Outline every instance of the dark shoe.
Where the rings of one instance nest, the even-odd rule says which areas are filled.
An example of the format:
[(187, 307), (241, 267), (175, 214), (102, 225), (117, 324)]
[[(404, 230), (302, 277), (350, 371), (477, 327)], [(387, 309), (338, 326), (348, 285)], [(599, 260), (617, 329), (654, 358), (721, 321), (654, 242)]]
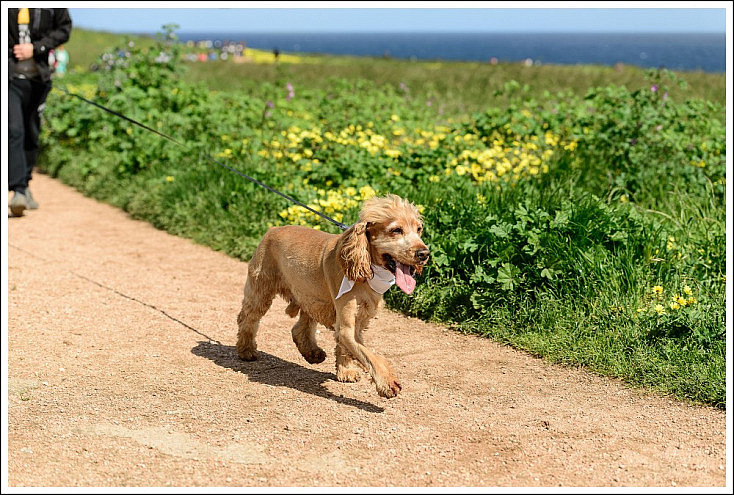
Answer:
[(26, 205), (27, 203), (27, 208), (32, 210), (37, 209), (38, 209), (39, 206), (32, 196), (31, 192), (29, 188), (27, 188), (25, 193)]
[(24, 212), (28, 207), (25, 194), (21, 194), (15, 191), (13, 195), (9, 204), (9, 207), (13, 216), (18, 217), (23, 216)]

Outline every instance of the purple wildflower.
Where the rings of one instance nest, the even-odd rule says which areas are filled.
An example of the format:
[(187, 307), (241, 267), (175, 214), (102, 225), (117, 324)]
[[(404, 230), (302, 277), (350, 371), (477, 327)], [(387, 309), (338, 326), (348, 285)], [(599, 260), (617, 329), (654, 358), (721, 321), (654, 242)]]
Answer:
[(658, 88), (658, 86), (653, 84), (650, 89), (653, 93), (657, 92)]
[(268, 100), (264, 109), (263, 110), (263, 120), (271, 117), (271, 113), (269, 109), (273, 109), (275, 105), (272, 101)]
[(287, 90), (288, 90), (288, 94), (286, 97), (286, 101), (291, 101), (289, 100), (295, 96), (295, 94), (294, 89), (291, 83), (289, 81), (286, 86)]

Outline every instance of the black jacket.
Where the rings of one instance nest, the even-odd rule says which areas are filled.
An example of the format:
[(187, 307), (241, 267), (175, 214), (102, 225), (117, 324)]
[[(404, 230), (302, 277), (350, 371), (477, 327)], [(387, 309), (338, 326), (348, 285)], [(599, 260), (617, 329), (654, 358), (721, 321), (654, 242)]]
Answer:
[[(72, 22), (67, 9), (29, 8), (30, 18), (30, 30), (31, 40), (34, 47), (34, 57), (43, 81), (50, 81), (53, 70), (48, 63), (48, 57), (49, 51), (68, 41), (72, 26)], [(9, 69), (8, 74), (9, 78), (13, 77), (17, 60), (13, 53), (13, 47), (19, 42), (19, 32), (17, 20), (19, 8), (8, 8), (8, 15), (9, 26), (8, 33), (8, 57)]]

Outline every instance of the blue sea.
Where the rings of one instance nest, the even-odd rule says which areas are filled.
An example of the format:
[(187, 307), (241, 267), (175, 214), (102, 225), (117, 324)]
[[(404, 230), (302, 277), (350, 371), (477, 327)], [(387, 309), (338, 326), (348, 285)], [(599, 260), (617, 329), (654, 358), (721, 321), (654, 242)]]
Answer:
[(244, 42), (247, 47), (268, 50), (278, 49), (280, 53), (306, 53), (382, 57), (415, 60), (478, 61), (487, 62), (494, 58), (501, 62), (520, 62), (530, 60), (535, 64), (573, 65), (582, 64), (613, 66), (619, 63), (647, 68), (660, 67), (678, 71), (702, 71), (712, 73), (724, 73), (726, 69), (726, 34), (599, 34), (575, 33), (571, 34), (521, 33), (373, 33), (178, 33), (181, 41), (202, 40)]

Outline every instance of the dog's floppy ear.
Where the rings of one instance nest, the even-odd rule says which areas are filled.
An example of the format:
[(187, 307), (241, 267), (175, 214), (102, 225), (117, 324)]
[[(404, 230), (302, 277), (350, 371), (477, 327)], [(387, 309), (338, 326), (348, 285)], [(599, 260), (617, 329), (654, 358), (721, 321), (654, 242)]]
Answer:
[(372, 270), (368, 243), (367, 222), (362, 221), (355, 224), (350, 227), (342, 234), (341, 247), (339, 253), (339, 260), (347, 279), (354, 281), (363, 281), (372, 278), (373, 274)]

